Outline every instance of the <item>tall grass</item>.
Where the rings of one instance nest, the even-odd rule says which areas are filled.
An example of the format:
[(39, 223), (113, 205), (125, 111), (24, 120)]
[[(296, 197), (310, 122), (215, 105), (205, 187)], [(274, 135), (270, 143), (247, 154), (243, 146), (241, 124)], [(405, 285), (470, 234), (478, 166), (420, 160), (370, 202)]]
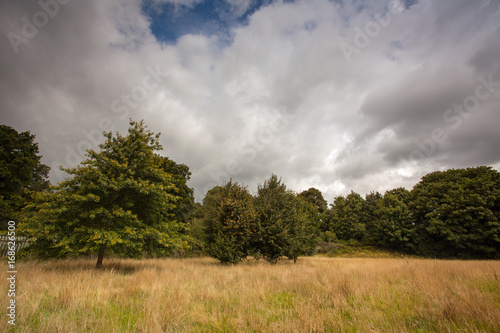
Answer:
[[(296, 266), (286, 261), (276, 265), (253, 261), (234, 266), (221, 266), (210, 258), (193, 259), (106, 260), (102, 270), (94, 270), (94, 260), (70, 260), (43, 262), (20, 262), (17, 266), (17, 318), (16, 332), (298, 332), (500, 332), (500, 262), (472, 261), (444, 261), (409, 259), (299, 258)], [(2, 309), (7, 308), (7, 279), (2, 279), (0, 283)], [(6, 316), (2, 316), (0, 326), (4, 332), (9, 330)]]

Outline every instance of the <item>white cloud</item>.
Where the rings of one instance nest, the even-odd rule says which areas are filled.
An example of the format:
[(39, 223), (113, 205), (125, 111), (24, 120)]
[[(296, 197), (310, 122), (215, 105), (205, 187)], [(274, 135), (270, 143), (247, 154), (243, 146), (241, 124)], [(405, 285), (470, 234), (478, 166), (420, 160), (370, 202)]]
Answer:
[[(86, 147), (107, 124), (124, 132), (128, 125), (125, 115), (144, 120), (154, 132), (162, 132), (161, 140), (167, 155), (191, 168), (197, 199), (202, 200), (205, 190), (225, 174), (253, 189), (273, 173), (283, 177), (288, 186), (298, 191), (317, 186), (331, 203), (335, 195), (350, 193), (351, 189), (364, 194), (374, 190), (384, 191), (399, 186), (412, 187), (424, 173), (434, 170), (483, 164), (498, 166), (500, 162), (498, 109), (500, 95), (498, 87), (456, 131), (443, 122), (443, 112), (473, 93), (480, 75), (500, 82), (500, 61), (497, 56), (500, 45), (500, 14), (497, 1), (423, 1), (395, 15), (348, 64), (340, 46), (342, 42), (353, 44), (357, 26), (363, 31), (374, 16), (383, 13), (389, 2), (380, 0), (361, 10), (346, 0), (343, 6), (326, 0), (298, 1), (294, 3), (275, 2), (256, 11), (249, 19), (248, 25), (233, 28), (232, 44), (221, 47), (216, 36), (184, 35), (173, 45), (161, 45), (149, 30), (149, 20), (142, 12), (139, 1), (73, 1), (61, 8), (58, 14), (15, 54), (6, 38), (0, 56), (0, 106), (3, 123), (36, 134), (46, 164), (63, 164), (78, 159), (78, 150)], [(2, 34), (22, 29), (22, 16), (30, 17), (41, 8), (34, 2), (19, 1), (0, 3), (0, 27)], [(434, 152), (417, 163), (404, 165), (399, 157), (407, 158), (417, 147), (414, 140), (425, 140), (436, 127), (444, 127), (449, 140), (437, 146)], [(158, 78), (158, 85), (147, 91), (147, 97), (133, 99), (152, 69), (169, 73)], [(235, 16), (244, 13), (254, 2), (231, 2)], [(275, 121), (283, 112), (291, 116), (274, 131)], [(117, 100), (129, 113), (114, 112), (112, 105)], [(199, 0), (181, 3), (193, 7)], [(127, 107), (126, 98), (134, 104)]]

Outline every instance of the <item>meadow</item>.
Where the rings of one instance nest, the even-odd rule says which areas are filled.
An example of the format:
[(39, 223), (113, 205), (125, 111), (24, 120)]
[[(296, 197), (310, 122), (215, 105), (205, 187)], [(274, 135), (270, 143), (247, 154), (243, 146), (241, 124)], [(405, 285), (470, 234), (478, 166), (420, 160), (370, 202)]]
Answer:
[[(103, 269), (95, 270), (95, 260), (86, 259), (39, 262), (23, 260), (17, 264), (16, 304), (17, 308), (16, 332), (272, 332), (500, 332), (500, 261), (452, 261), (397, 258), (344, 258), (302, 257), (295, 263), (285, 260), (274, 266), (262, 261), (249, 261), (233, 266), (222, 266), (211, 258), (130, 260), (126, 259), (105, 259)], [(0, 297), (0, 307), (7, 308), (7, 279), (0, 279), (0, 291), (6, 295)], [(8, 318), (3, 314), (0, 326), (2, 332), (13, 331), (7, 323)], [(4, 261), (1, 266), (6, 273), (7, 267)]]

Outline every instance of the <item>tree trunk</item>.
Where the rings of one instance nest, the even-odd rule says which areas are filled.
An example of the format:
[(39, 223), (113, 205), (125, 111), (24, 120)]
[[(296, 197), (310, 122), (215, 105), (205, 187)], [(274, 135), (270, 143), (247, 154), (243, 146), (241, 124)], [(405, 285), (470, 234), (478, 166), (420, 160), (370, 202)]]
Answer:
[(106, 242), (102, 244), (99, 250), (98, 257), (97, 261), (96, 268), (101, 268), (102, 266), (102, 262), (104, 257), (105, 251), (107, 247), (107, 242)]
[(297, 256), (293, 256), (294, 264), (296, 264), (297, 260)]

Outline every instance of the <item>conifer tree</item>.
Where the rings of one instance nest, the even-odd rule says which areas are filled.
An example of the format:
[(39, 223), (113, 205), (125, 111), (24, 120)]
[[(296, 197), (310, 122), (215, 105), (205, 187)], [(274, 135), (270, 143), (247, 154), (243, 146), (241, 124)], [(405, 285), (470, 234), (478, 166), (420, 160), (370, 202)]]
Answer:
[(256, 227), (256, 215), (253, 203), (253, 199), (247, 188), (231, 181), (222, 186), (217, 186), (208, 192), (204, 200), (203, 215), (205, 234), (207, 244), (206, 247), (208, 254), (226, 264), (236, 264), (247, 256), (251, 250), (252, 238), (257, 230)]
[(255, 203), (258, 216), (258, 226), (259, 224), (258, 236), (255, 246), (260, 252), (265, 259), (272, 263), (277, 263), (280, 257), (286, 256), (296, 261), (298, 255), (304, 254), (308, 247), (309, 238), (306, 235), (309, 229), (307, 225), (307, 218), (305, 210), (301, 206), (301, 202), (293, 192), (287, 189), (285, 184), (276, 175), (272, 175), (270, 179), (266, 180), (263, 185), (259, 185)]

